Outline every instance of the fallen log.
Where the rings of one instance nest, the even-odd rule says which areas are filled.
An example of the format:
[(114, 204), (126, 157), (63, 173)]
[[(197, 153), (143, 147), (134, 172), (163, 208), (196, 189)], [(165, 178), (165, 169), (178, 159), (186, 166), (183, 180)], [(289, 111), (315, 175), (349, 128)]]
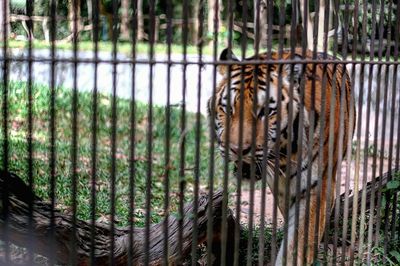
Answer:
[[(75, 244), (73, 244), (73, 217), (54, 209), (54, 240), (49, 239), (52, 234), (50, 225), (51, 205), (42, 201), (30, 192), (29, 188), (16, 174), (0, 172), (0, 188), (1, 198), (8, 193), (8, 211), (4, 220), (4, 216), (0, 218), (0, 238), (5, 239), (18, 246), (25, 247), (38, 254), (54, 259), (60, 265), (70, 264), (72, 256), (76, 253), (76, 264), (81, 265), (90, 265), (91, 247), (91, 223), (76, 219)], [(134, 228), (132, 248), (129, 254), (130, 241), (129, 236), (130, 229), (116, 227), (114, 233), (114, 247), (113, 251), (114, 265), (127, 265), (130, 258), (132, 265), (142, 265), (146, 255), (144, 244), (146, 236), (144, 228)], [(194, 204), (187, 204), (184, 209), (184, 217), (182, 223), (182, 250), (180, 254), (178, 245), (179, 221), (176, 217), (169, 216), (168, 265), (181, 264), (183, 258), (187, 258), (191, 251), (193, 227)], [(111, 232), (109, 226), (98, 224), (94, 227), (95, 233), (95, 256), (94, 261), (95, 265), (108, 265), (110, 261), (111, 239)], [(149, 265), (161, 265), (164, 257), (164, 247), (163, 222), (150, 226), (149, 251)], [(208, 195), (201, 195), (198, 202), (197, 219), (198, 245), (206, 242), (208, 218), (207, 214), (210, 203)], [(220, 231), (222, 216), (222, 206), (223, 196), (222, 191), (217, 191), (212, 198), (214, 240), (217, 246), (220, 239)], [(232, 233), (228, 234), (232, 236), (235, 224), (232, 212), (228, 210), (228, 230)], [(33, 214), (30, 219), (29, 202), (33, 198)], [(1, 204), (0, 211), (4, 214), (5, 208)], [(7, 178), (7, 189), (4, 185)], [(50, 247), (50, 242), (55, 245)], [(3, 235), (6, 229), (7, 235)], [(28, 226), (31, 220), (31, 227)]]
[[(370, 210), (372, 204), (371, 199), (372, 195), (375, 194), (375, 201), (377, 200), (378, 194), (382, 192), (382, 190), (391, 179), (393, 174), (399, 172), (398, 168), (385, 173), (381, 176), (376, 177), (372, 180), (368, 182), (358, 191), (357, 202), (356, 207), (357, 205), (357, 217), (361, 211), (362, 198), (362, 194), (365, 193), (366, 197), (365, 211)], [(350, 219), (352, 218), (354, 202), (356, 200), (355, 195), (351, 190), (348, 196), (343, 192), (340, 196), (340, 201), (338, 214), (339, 220), (343, 219), (346, 210), (348, 214)], [(334, 215), (336, 210), (334, 209), (331, 216), (331, 226), (334, 222)], [(348, 202), (348, 207), (345, 211), (345, 205), (346, 197)], [(376, 202), (373, 204), (375, 208)]]

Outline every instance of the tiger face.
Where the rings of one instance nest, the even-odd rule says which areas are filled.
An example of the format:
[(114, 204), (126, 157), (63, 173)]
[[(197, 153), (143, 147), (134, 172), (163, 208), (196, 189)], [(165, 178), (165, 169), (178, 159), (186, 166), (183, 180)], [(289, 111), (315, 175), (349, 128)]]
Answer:
[[(289, 64), (275, 65), (260, 64), (262, 65), (246, 64), (244, 63), (255, 58), (248, 58), (239, 64), (227, 65), (218, 65), (218, 71), (222, 78), (216, 90), (214, 106), (211, 98), (209, 102), (209, 112), (215, 112), (215, 128), (217, 141), (223, 156), (228, 155), (231, 161), (235, 162), (235, 172), (240, 157), (242, 157), (242, 178), (250, 178), (250, 166), (253, 162), (256, 167), (256, 179), (260, 179), (262, 170), (261, 166), (265, 152), (269, 162), (278, 155), (275, 150), (278, 144), (278, 154), (285, 155), (287, 145), (292, 145), (292, 151), (297, 148), (296, 132), (297, 127), (288, 125), (289, 102), (293, 99), (293, 117), (298, 117), (300, 97), (298, 90), (302, 65), (298, 64), (291, 66)], [(221, 53), (220, 60), (228, 60), (228, 49)], [(288, 143), (288, 133), (290, 129), (292, 134), (291, 143)], [(289, 89), (293, 89), (293, 96), (290, 100)], [(239, 62), (233, 54), (231, 60)], [(293, 122), (298, 124), (298, 120)]]

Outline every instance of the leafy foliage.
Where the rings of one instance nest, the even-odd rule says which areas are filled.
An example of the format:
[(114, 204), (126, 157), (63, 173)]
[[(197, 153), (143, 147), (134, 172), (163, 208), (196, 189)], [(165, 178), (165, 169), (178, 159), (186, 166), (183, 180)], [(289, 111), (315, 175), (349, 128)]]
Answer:
[[(358, 24), (357, 29), (357, 38), (361, 41), (364, 34), (368, 39), (379, 39), (381, 28), (382, 30), (382, 37), (387, 38), (390, 31), (392, 34), (392, 39), (396, 28), (397, 19), (396, 18), (396, 9), (389, 9), (389, 0), (377, 1), (367, 0), (359, 1), (359, 6), (357, 10), (357, 20)], [(349, 32), (353, 34), (355, 25), (353, 19), (350, 19), (350, 25)], [(354, 0), (349, 1), (350, 5), (354, 5)]]

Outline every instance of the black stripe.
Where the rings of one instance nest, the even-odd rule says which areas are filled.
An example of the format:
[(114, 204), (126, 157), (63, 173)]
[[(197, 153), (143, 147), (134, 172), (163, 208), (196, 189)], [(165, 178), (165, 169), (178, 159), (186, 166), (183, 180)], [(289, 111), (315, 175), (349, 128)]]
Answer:
[(258, 85), (265, 86), (266, 84), (265, 80), (261, 79), (263, 78), (258, 78)]
[(298, 149), (298, 145), (299, 129), (299, 114), (298, 112), (294, 120), (293, 125), (293, 131), (292, 146), (292, 153), (296, 153)]
[(314, 129), (315, 131), (318, 125), (319, 119), (319, 115), (315, 109), (314, 116)]
[(247, 83), (251, 81), (252, 79), (251, 75), (250, 77), (246, 77), (244, 80), (245, 83)]
[[(316, 180), (311, 184), (310, 189), (310, 190), (314, 188), (318, 185), (318, 179)], [(307, 191), (307, 188), (303, 188), (305, 189), (302, 189), (301, 194), (301, 196), (302, 198)]]
[(235, 80), (232, 84), (232, 85), (236, 85), (240, 83), (241, 83), (241, 79), (239, 79)]
[[(304, 198), (306, 196), (307, 188), (304, 188), (300, 193), (300, 199)], [(310, 190), (316, 187), (318, 183), (318, 180), (316, 180), (311, 184), (310, 189)], [(297, 195), (293, 195), (291, 198), (291, 205), (295, 203)]]
[(237, 73), (233, 72), (231, 72), (231, 80), (241, 75), (241, 71), (237, 71)]
[[(309, 165), (307, 164), (303, 166), (302, 167), (300, 173), (301, 173), (308, 169)], [(297, 176), (298, 172), (296, 170), (296, 172), (292, 174), (289, 178), (292, 179)]]

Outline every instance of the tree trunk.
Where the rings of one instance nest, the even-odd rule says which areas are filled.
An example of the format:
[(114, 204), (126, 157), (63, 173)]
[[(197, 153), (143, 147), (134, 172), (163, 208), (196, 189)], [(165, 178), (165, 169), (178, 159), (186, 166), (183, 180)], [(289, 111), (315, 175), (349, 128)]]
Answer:
[(199, 20), (200, 5), (201, 1), (196, 1), (193, 3), (194, 7), (194, 11), (192, 15), (193, 21), (194, 21), (192, 31), (192, 40), (193, 44), (197, 44), (199, 40), (198, 31), (199, 33), (199, 28), (201, 25), (202, 21)]
[(300, 14), (302, 18), (302, 23), (303, 23), (302, 27), (305, 32), (306, 30), (306, 35), (307, 35), (306, 39), (307, 45), (307, 49), (312, 50), (313, 48), (313, 23), (310, 16), (309, 8), (308, 4), (306, 7), (305, 2), (305, 0), (300, 0)]
[(140, 41), (144, 40), (145, 36), (144, 30), (144, 26), (143, 9), (143, 0), (138, 0), (137, 3), (137, 40)]
[(130, 8), (130, 0), (122, 0), (121, 3), (122, 14), (121, 21), (121, 36), (120, 34), (121, 39), (125, 40), (129, 40), (130, 38), (129, 30), (130, 26), (129, 12)]
[[(267, 14), (268, 10), (266, 0), (262, 0), (260, 1), (260, 5), (258, 7), (257, 4), (258, 0), (254, 0), (254, 28), (255, 44), (257, 43), (259, 44), (259, 48), (264, 49), (262, 48), (267, 48), (267, 33), (268, 23)], [(258, 22), (257, 20), (258, 17)]]
[[(4, 198), (6, 191), (8, 195), (7, 227), (5, 225), (4, 216), (0, 216), (0, 240), (5, 238), (4, 232), (7, 228), (7, 240), (16, 245), (29, 248), (32, 252), (54, 258), (58, 264), (64, 265), (70, 263), (71, 257), (76, 253), (77, 265), (90, 265), (91, 246), (91, 224), (77, 219), (75, 243), (71, 242), (74, 231), (72, 215), (64, 215), (59, 210), (54, 210), (54, 244), (49, 248), (51, 232), (50, 224), (51, 210), (50, 204), (42, 201), (31, 192), (29, 188), (19, 177), (14, 174), (0, 171), (0, 197)], [(218, 250), (220, 237), (222, 214), (222, 191), (217, 191), (212, 198), (212, 206), (208, 195), (203, 195), (199, 197), (197, 215), (198, 220), (197, 225), (193, 225), (194, 203), (185, 206), (182, 224), (183, 231), (182, 236), (182, 257), (178, 258), (179, 250), (178, 240), (180, 219), (169, 215), (168, 258), (169, 265), (180, 265), (184, 258), (188, 257), (191, 251), (193, 229), (196, 227), (198, 234), (198, 244), (206, 243), (207, 237), (208, 209), (211, 205), (213, 209), (213, 227), (214, 233), (213, 244), (214, 250)], [(114, 232), (114, 245), (113, 256), (115, 260), (115, 265), (128, 265), (129, 254), (131, 254), (132, 265), (143, 265), (146, 252), (144, 244), (146, 237), (144, 228), (134, 228), (132, 250), (129, 252), (130, 228), (116, 228)], [(110, 257), (111, 233), (109, 225), (96, 224), (94, 229), (95, 257), (94, 264), (99, 265), (108, 265)], [(164, 257), (164, 236), (163, 231), (164, 221), (150, 226), (150, 232), (149, 257), (150, 265), (161, 265)], [(231, 211), (228, 211), (228, 252), (232, 252), (232, 247), (235, 222)], [(29, 217), (29, 203), (33, 200), (33, 217)], [(4, 214), (4, 205), (0, 204), (0, 212)], [(28, 226), (30, 219), (32, 226)]]
[[(310, 13), (309, 6), (305, 6), (305, 0), (300, 0), (300, 16), (302, 17), (303, 29), (304, 31), (307, 27), (307, 48), (313, 51), (314, 47), (313, 35), (314, 33), (314, 27), (317, 26), (317, 32), (318, 36), (316, 46), (317, 51), (324, 51), (324, 37), (325, 33), (324, 32), (325, 18), (326, 0), (321, 0), (318, 15), (316, 12)], [(337, 12), (334, 9), (334, 5), (333, 1), (329, 1), (329, 12), (327, 20), (328, 25), (328, 29), (327, 38), (329, 39), (330, 36), (329, 31), (332, 27), (333, 16), (333, 12)], [(319, 18), (318, 21), (318, 25), (314, 25), (315, 17), (317, 14)], [(303, 16), (306, 15), (306, 17)]]
[[(318, 32), (317, 51), (324, 51), (324, 35), (325, 30), (324, 29), (327, 22), (325, 21), (325, 17), (326, 1), (324, 0), (320, 0), (319, 14), (318, 15), (319, 16), (318, 23)], [(329, 19), (328, 21), (328, 32), (329, 30)], [(315, 15), (317, 15), (317, 14), (315, 11)]]
[[(5, 37), (9, 38), (10, 28), (10, 20), (9, 22), (10, 9), (9, 0), (0, 0), (0, 41), (4, 41)], [(6, 8), (4, 8), (4, 5), (6, 5)], [(4, 29), (6, 29), (6, 32), (4, 32)]]
[(81, 0), (69, 0), (68, 3), (68, 12), (69, 30), (71, 33), (71, 38), (67, 38), (73, 41), (77, 39), (79, 35), (79, 31), (80, 31), (82, 27), (81, 24)]
[[(96, 26), (92, 24), (94, 23), (93, 20), (93, 4), (92, 0), (87, 0), (86, 3), (87, 3), (88, 17), (88, 23), (93, 25), (93, 28)], [(90, 33), (91, 34), (91, 38), (93, 41), (93, 29)], [(95, 11), (98, 12), (98, 10)]]
[(222, 21), (221, 16), (223, 9), (223, 4), (221, 0), (208, 0), (208, 10), (207, 25), (207, 29), (209, 34), (213, 35), (215, 30), (218, 34), (219, 33), (222, 26)]

